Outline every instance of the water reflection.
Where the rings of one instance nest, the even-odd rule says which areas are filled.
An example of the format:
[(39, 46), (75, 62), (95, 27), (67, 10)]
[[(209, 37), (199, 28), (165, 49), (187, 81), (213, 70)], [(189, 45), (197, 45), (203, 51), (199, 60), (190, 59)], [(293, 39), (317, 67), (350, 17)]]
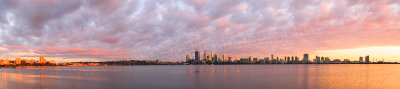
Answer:
[(337, 88), (398, 88), (397, 81), (400, 80), (400, 70), (396, 70), (400, 65), (336, 65), (331, 65), (202, 65), (158, 66), (118, 66), (96, 67), (50, 67), (28, 68), (0, 68), (0, 89), (69, 89), (73, 88), (88, 89), (132, 88), (141, 89), (217, 89), (259, 89), (270, 88), (275, 89), (309, 88), (313, 89), (318, 88), (328, 89)]

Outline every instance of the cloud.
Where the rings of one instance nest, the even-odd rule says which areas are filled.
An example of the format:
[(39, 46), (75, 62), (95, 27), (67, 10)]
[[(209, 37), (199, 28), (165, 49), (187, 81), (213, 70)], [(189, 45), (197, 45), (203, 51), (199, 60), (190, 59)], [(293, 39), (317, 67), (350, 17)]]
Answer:
[[(396, 0), (321, 0), (317, 1), (313, 0), (268, 0), (258, 1), (236, 0), (122, 0), (10, 0), (0, 1), (0, 46), (9, 49), (2, 53), (6, 56), (7, 52), (20, 51), (18, 52), (29, 51), (42, 55), (79, 59), (84, 58), (111, 60), (130, 59), (146, 60), (150, 59), (173, 60), (182, 60), (186, 54), (192, 54), (195, 48), (212, 50), (213, 48), (218, 53), (244, 57), (252, 55), (256, 57), (262, 57), (272, 54), (280, 56), (289, 55), (300, 55), (307, 52), (312, 53), (319, 50), (325, 50), (374, 46), (398, 45), (400, 22), (400, 2)], [(30, 49), (14, 49), (19, 47), (25, 47)]]

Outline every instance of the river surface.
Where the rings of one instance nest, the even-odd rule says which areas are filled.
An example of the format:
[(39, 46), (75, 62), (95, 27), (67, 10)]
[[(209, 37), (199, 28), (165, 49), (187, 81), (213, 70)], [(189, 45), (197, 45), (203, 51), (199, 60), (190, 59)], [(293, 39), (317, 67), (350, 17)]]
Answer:
[(72, 67), (45, 67), (23, 68), (0, 68), (0, 89), (268, 89), (339, 89), (344, 88), (351, 89), (366, 88), (375, 89), (377, 88), (396, 89), (400, 88), (400, 65), (394, 64), (274, 64), (270, 65), (148, 65), (126, 66), (94, 66)]

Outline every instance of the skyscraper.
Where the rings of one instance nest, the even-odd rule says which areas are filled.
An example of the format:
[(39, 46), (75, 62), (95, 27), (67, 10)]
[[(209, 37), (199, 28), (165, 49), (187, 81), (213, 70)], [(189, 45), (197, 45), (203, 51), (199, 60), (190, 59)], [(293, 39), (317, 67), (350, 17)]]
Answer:
[(45, 61), (44, 56), (40, 56), (39, 60), (40, 58), (39, 62), (40, 61), (39, 63), (44, 64), (46, 63), (46, 59)]
[(303, 55), (303, 58), (302, 63), (306, 64), (307, 62), (308, 64), (309, 59), (309, 55), (307, 53)]
[(195, 60), (198, 64), (200, 61), (200, 51), (197, 49), (195, 49)]
[(211, 53), (211, 57), (213, 60), (214, 56), (214, 50), (212, 50)]
[(291, 63), (294, 63), (295, 60), (293, 55), (291, 58)]
[(216, 54), (214, 54), (214, 58), (212, 59), (214, 59), (214, 63), (218, 63), (218, 55)]
[(207, 50), (205, 50), (204, 53), (203, 59), (207, 59)]
[(226, 56), (227, 55), (223, 54), (222, 62), (226, 62)]
[(16, 58), (14, 61), (14, 62), (16, 65), (20, 65), (21, 63), (21, 59), (20, 58)]
[(252, 60), (252, 57), (250, 55), (249, 57), (249, 61), (251, 64)]
[(275, 59), (274, 58), (274, 55), (272, 53), (271, 55), (271, 60)]
[(270, 63), (270, 58), (269, 57), (265, 57), (265, 59), (264, 57), (265, 63)]
[(359, 63), (363, 64), (364, 62), (363, 61), (363, 57), (359, 57)]
[(365, 63), (368, 64), (370, 63), (369, 59), (369, 55), (368, 54), (365, 58)]
[(256, 63), (260, 60), (258, 58), (253, 58), (253, 63)]
[(191, 60), (189, 55), (186, 55), (186, 63), (191, 63), (190, 60)]
[(275, 55), (271, 54), (271, 63), (275, 63), (277, 61), (274, 60), (274, 56)]
[(234, 61), (236, 61), (240, 60), (238, 56), (236, 56), (236, 60)]
[(330, 62), (330, 61), (329, 57), (325, 57), (324, 63), (327, 64), (331, 63)]
[(324, 57), (321, 57), (320, 60), (321, 65), (323, 62), (324, 64), (324, 59), (325, 61)]
[(232, 62), (232, 56), (229, 56), (228, 58), (228, 62)]
[(285, 55), (284, 59), (286, 63), (287, 61), (288, 60), (286, 56)]
[(318, 56), (316, 56), (316, 61), (313, 62), (316, 63), (318, 63), (316, 64), (320, 63), (320, 57)]

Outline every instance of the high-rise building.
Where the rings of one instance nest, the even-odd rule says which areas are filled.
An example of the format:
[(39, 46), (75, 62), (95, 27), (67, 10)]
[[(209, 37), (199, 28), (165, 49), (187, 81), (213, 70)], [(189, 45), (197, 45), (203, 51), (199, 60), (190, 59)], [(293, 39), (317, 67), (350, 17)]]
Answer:
[(365, 63), (368, 64), (370, 63), (369, 59), (369, 55), (368, 54), (365, 58)]
[(329, 57), (325, 57), (324, 63), (326, 64), (330, 64), (330, 61)]
[(291, 63), (294, 63), (295, 59), (294, 61), (294, 56), (292, 56), (291, 59)]
[(207, 59), (207, 50), (205, 50), (204, 53), (203, 59)]
[(296, 56), (295, 59), (295, 63), (299, 63), (299, 57)]
[(316, 56), (316, 61), (313, 62), (315, 63), (320, 63), (320, 57), (318, 56)]
[(214, 63), (218, 63), (218, 56), (215, 52), (213, 60), (214, 58), (213, 62), (214, 60)]
[(250, 55), (249, 57), (249, 61), (251, 64), (252, 60), (252, 57)]
[(197, 49), (195, 49), (195, 60), (198, 64), (200, 61), (200, 51)]
[(223, 54), (222, 62), (226, 62), (226, 56), (227, 55)]
[(236, 56), (236, 61), (240, 60), (238, 56)]
[(324, 61), (325, 60), (323, 56), (322, 58), (321, 56), (319, 64), (320, 62), (322, 64)]
[(232, 62), (232, 56), (229, 56), (228, 58), (228, 62)]
[(363, 57), (359, 57), (359, 63), (363, 64), (364, 62), (363, 61)]
[(46, 59), (45, 61), (44, 56), (40, 56), (40, 58), (38, 59), (40, 59), (39, 63), (44, 64), (46, 63)]
[(14, 61), (14, 62), (16, 65), (20, 65), (21, 63), (21, 59), (20, 58), (16, 58)]
[(303, 55), (303, 58), (302, 63), (306, 64), (307, 62), (308, 64), (309, 59), (309, 55), (307, 53)]
[(263, 62), (267, 63), (270, 63), (270, 58), (269, 57), (265, 57), (264, 59), (265, 61)]
[(191, 60), (189, 55), (186, 55), (186, 63), (191, 63)]
[(280, 57), (276, 57), (276, 63), (283, 62), (278, 58)]
[(274, 56), (275, 55), (271, 54), (271, 60), (274, 60)]
[(211, 58), (214, 58), (214, 50), (212, 50), (211, 53)]
[(253, 58), (253, 63), (256, 63), (260, 60), (258, 58)]
[(27, 59), (22, 59), (21, 62), (21, 64), (24, 64), (29, 63)]
[(284, 58), (285, 62), (286, 63), (288, 59), (287, 59), (286, 55)]

